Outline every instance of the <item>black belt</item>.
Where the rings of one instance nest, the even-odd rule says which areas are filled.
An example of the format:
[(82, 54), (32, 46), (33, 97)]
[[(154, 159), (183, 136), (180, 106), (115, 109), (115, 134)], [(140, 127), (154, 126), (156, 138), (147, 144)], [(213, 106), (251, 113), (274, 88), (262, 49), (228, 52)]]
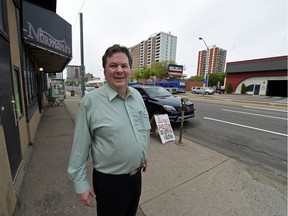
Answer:
[(143, 167), (143, 165), (140, 166), (136, 169), (128, 174), (131, 176), (132, 176), (138, 173)]

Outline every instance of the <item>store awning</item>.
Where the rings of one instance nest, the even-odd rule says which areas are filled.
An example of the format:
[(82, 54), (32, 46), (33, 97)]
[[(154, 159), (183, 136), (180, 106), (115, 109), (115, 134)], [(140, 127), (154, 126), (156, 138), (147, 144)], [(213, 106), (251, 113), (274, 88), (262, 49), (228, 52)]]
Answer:
[(43, 8), (33, 4), (29, 2), (23, 1), (23, 35), (26, 46), (29, 51), (33, 56), (39, 67), (43, 68), (43, 72), (49, 73), (53, 73), (62, 72), (67, 65), (72, 59), (72, 36), (71, 25), (55, 13), (52, 11)]

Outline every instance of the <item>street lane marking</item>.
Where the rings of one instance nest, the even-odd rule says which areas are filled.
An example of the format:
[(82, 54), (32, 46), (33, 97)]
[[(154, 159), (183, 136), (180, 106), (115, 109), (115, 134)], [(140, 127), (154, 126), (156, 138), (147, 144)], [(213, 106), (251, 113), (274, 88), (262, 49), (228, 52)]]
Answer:
[(273, 118), (283, 120), (287, 120), (287, 118), (278, 117), (265, 115), (253, 113), (239, 111), (227, 109), (221, 109), (224, 111), (239, 113), (250, 115), (260, 116), (262, 117)]
[(223, 123), (237, 126), (251, 129), (260, 131), (269, 133), (278, 135), (283, 136), (284, 136), (288, 137), (288, 135), (286, 134), (281, 133), (267, 130), (259, 128), (249, 126), (235, 123), (221, 120), (217, 119), (215, 119), (207, 117), (202, 117), (205, 119), (209, 120)]
[(288, 112), (287, 110), (273, 109), (260, 107), (246, 106), (242, 106), (246, 108), (259, 109), (272, 111), (283, 112)]

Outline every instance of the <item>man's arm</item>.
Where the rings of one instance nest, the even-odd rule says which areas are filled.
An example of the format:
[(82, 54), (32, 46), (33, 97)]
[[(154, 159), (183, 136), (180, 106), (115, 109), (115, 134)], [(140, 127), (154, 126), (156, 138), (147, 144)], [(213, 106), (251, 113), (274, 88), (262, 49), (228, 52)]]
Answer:
[(76, 193), (81, 194), (86, 192), (90, 187), (90, 185), (86, 177), (87, 166), (87, 162), (89, 157), (89, 153), (91, 146), (92, 141), (90, 132), (89, 127), (86, 109), (84, 104), (80, 102), (77, 114), (75, 127), (73, 144), (70, 156), (67, 172), (73, 182), (75, 187)]

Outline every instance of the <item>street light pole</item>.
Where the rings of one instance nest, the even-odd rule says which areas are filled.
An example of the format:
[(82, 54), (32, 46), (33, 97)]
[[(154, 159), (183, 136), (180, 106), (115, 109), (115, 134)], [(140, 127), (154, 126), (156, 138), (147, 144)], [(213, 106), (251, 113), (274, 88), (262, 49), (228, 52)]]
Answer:
[(209, 67), (208, 61), (209, 49), (205, 41), (202, 37), (198, 37), (200, 38), (198, 39), (203, 41), (205, 45), (207, 50), (206, 57), (205, 68), (204, 75), (203, 90), (203, 97), (205, 93), (205, 88), (207, 80), (206, 79), (208, 71), (208, 67)]
[(81, 65), (80, 69), (81, 77), (81, 83), (82, 97), (84, 97), (85, 93), (85, 73), (84, 58), (84, 54), (83, 37), (83, 16), (81, 12), (80, 14), (80, 42), (81, 58)]

